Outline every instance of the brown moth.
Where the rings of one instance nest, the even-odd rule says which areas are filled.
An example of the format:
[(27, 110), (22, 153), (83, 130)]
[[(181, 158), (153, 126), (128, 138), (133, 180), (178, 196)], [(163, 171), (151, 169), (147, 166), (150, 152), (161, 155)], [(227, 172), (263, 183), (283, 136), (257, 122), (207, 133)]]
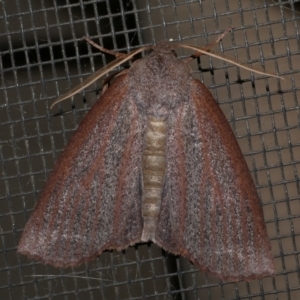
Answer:
[[(178, 60), (172, 51), (176, 46), (196, 50), (195, 57), (204, 54), (219, 57), (210, 51), (210, 47), (203, 49), (189, 45), (161, 43), (156, 46), (147, 46), (125, 55), (107, 51), (117, 56), (116, 60), (99, 71), (78, 87), (58, 99), (55, 103), (72, 96), (120, 64), (132, 58), (138, 53), (148, 49), (153, 50), (148, 56), (133, 63), (130, 69), (115, 77), (111, 85), (94, 105), (70, 140), (51, 173), (34, 211), (25, 227), (18, 249), (20, 253), (58, 267), (76, 266), (97, 256), (106, 249), (122, 250), (135, 243), (152, 241), (171, 253), (189, 258), (199, 269), (225, 280), (249, 280), (275, 274), (274, 261), (258, 195), (246, 163), (228, 122), (209, 91), (199, 80), (193, 79), (186, 60)], [(237, 64), (233, 59), (221, 57), (227, 61)], [(244, 65), (240, 67), (251, 69)]]

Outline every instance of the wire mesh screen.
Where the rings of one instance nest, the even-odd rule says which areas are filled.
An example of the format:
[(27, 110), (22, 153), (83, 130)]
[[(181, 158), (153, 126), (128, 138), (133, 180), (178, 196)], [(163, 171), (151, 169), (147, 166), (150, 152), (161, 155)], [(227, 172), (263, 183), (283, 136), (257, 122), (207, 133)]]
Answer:
[[(269, 299), (300, 299), (299, 272), (300, 226), (299, 179), (300, 165), (299, 93), (300, 87), (298, 81), (300, 65), (299, 34), (299, 25), (300, 16), (295, 1), (237, 0), (138, 0), (111, 0), (95, 1), (73, 0), (57, 1), (5, 0), (0, 2), (0, 47), (1, 51), (0, 124), (0, 175), (0, 299)], [(223, 282), (198, 270), (189, 260), (166, 253), (153, 243), (142, 243), (128, 248), (122, 252), (106, 251), (96, 259), (77, 268), (59, 269), (17, 255), (16, 248), (25, 224), (35, 205), (39, 194), (55, 162), (86, 113), (97, 99), (102, 85), (101, 80), (83, 92), (50, 110), (51, 102), (113, 59), (88, 45), (81, 37), (85, 35), (106, 48), (125, 53), (142, 45), (154, 44), (162, 40), (172, 40), (203, 46), (214, 40), (220, 32), (232, 25), (235, 29), (225, 36), (215, 49), (270, 72), (277, 73), (284, 77), (285, 81), (252, 73), (204, 56), (190, 64), (195, 78), (199, 78), (210, 90), (222, 109), (231, 125), (247, 162), (263, 204), (264, 215), (275, 259), (277, 275), (259, 280), (235, 283)], [(177, 53), (179, 57), (188, 55), (186, 51)]]

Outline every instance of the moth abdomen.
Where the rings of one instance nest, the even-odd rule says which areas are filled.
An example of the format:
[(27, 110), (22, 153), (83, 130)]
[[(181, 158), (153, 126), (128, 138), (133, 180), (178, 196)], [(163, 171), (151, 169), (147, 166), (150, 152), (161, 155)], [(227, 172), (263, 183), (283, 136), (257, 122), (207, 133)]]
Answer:
[(142, 157), (143, 183), (143, 192), (142, 215), (144, 223), (141, 241), (149, 241), (154, 237), (161, 204), (162, 191), (165, 173), (166, 161), (166, 123), (164, 120), (151, 117), (148, 120), (144, 137), (144, 149)]

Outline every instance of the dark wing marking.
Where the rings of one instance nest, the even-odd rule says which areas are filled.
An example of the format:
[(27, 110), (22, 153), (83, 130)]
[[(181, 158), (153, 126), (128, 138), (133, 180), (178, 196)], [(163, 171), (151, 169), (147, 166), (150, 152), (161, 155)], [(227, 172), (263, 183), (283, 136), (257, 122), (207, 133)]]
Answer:
[(249, 280), (274, 274), (274, 263), (271, 248), (264, 221), (262, 210), (255, 186), (245, 161), (232, 131), (225, 117), (209, 92), (199, 81), (195, 80), (191, 83), (190, 102), (182, 107), (170, 121), (167, 139), (166, 177), (160, 214), (155, 238), (155, 242), (162, 246), (167, 251), (187, 257), (202, 270), (225, 280)]
[(77, 265), (86, 260), (90, 260), (100, 254), (104, 249), (123, 249), (130, 245), (140, 241), (142, 229), (140, 178), (140, 173), (142, 146), (142, 138), (140, 122), (136, 107), (128, 92), (128, 75), (122, 75), (116, 79), (112, 85), (91, 109), (68, 144), (51, 173), (36, 207), (25, 228), (18, 248), (18, 252), (56, 266), (64, 267)]

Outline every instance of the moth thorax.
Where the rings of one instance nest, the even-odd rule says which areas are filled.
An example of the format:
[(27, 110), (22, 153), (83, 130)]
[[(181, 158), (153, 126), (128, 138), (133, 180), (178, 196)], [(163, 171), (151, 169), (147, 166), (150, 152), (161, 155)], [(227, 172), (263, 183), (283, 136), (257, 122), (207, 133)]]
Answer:
[(151, 241), (155, 234), (158, 217), (160, 209), (166, 162), (165, 156), (166, 146), (166, 122), (160, 119), (148, 117), (144, 141), (143, 162), (142, 166), (143, 174), (143, 194), (142, 213), (144, 225), (143, 226), (142, 241)]

